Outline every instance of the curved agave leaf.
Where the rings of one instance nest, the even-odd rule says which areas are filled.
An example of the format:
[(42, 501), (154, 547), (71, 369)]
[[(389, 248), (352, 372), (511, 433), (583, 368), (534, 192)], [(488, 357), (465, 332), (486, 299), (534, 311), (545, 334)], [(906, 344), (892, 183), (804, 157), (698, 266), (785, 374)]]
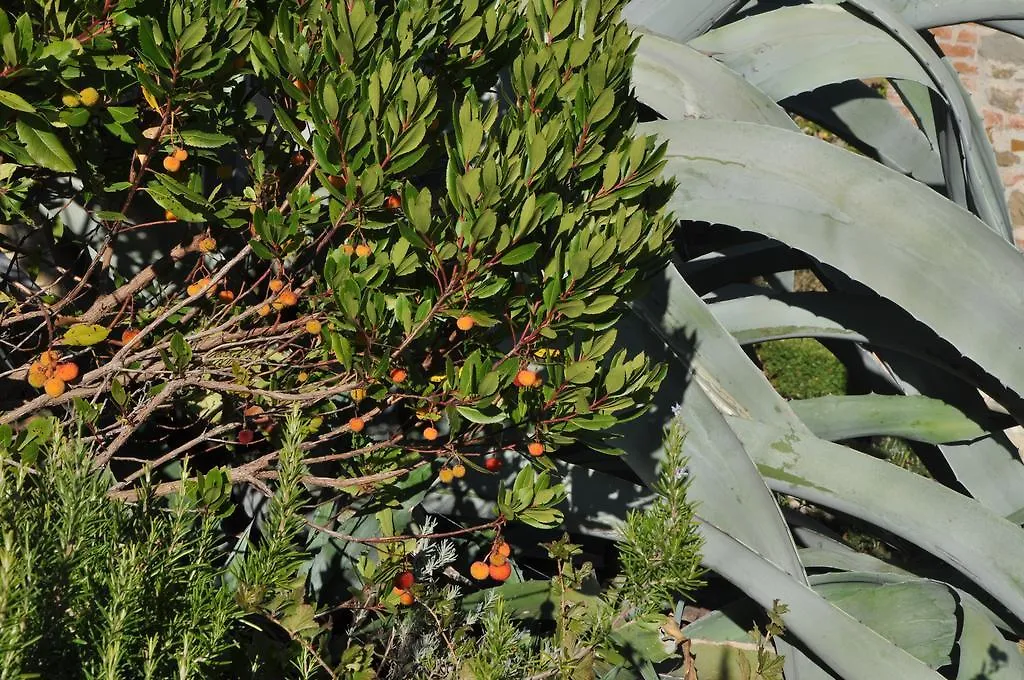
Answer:
[(1020, 37), (1024, 37), (1024, 20), (1016, 19), (1010, 19), (1008, 20), (997, 20), (978, 22), (985, 25), (1010, 34)]
[(851, 80), (884, 77), (909, 79), (932, 87), (932, 80), (914, 57), (887, 32), (864, 21), (836, 5), (798, 5), (765, 12), (720, 27), (690, 41), (691, 46), (720, 60), (769, 96), (778, 100), (815, 89), (823, 85)]
[(1008, 19), (1018, 19), (1023, 14), (1019, 0), (885, 0), (887, 6), (911, 27), (918, 30), (959, 23)]
[(1005, 640), (987, 614), (987, 610), (973, 598), (961, 597), (962, 627), (958, 642), (960, 653), (957, 680), (1016, 680), (1024, 677), (1024, 659), (1018, 646)]
[(942, 188), (945, 181), (940, 157), (921, 129), (901, 115), (877, 90), (859, 81), (850, 81), (822, 86), (810, 92), (790, 97), (784, 103), (786, 108), (813, 121), (832, 132), (864, 153), (875, 158), (887, 166), (934, 188)]
[(667, 172), (679, 180), (670, 208), (691, 219), (730, 224), (780, 240), (834, 267), (896, 302), (1009, 388), (1018, 399), (1007, 406), (1022, 414), (1020, 395), (1024, 393), (1024, 346), (1008, 348), (1005, 338), (1023, 335), (1018, 312), (1024, 305), (1024, 262), (1014, 247), (989, 230), (973, 216), (923, 186), (873, 162), (815, 139), (756, 124), (709, 121), (665, 121), (641, 124), (643, 129), (668, 141)]
[(937, 680), (941, 677), (926, 665), (819, 595), (810, 588), (795, 581), (773, 564), (710, 523), (701, 520), (700, 527), (705, 542), (703, 549), (705, 565), (729, 580), (764, 609), (771, 609), (774, 601), (781, 601), (789, 607), (788, 613), (783, 616), (788, 636), (794, 636), (843, 680), (875, 680), (880, 677), (908, 680)]
[(962, 156), (962, 169), (971, 202), (966, 204), (963, 197), (951, 192), (951, 196), (962, 205), (971, 205), (985, 223), (1009, 242), (1013, 242), (1012, 227), (994, 154), (981, 120), (970, 101), (970, 96), (963, 87), (958, 74), (949, 61), (941, 58), (929, 43), (884, 4), (875, 0), (848, 0), (848, 4), (863, 11), (905, 46), (921, 64), (944, 97), (949, 107), (949, 119), (945, 126), (945, 135), (940, 134), (940, 153), (943, 159), (947, 184), (951, 189), (955, 188), (954, 178), (959, 175), (952, 164), (957, 155), (957, 148)]
[(725, 66), (689, 47), (651, 34), (641, 36), (635, 56), (632, 71), (632, 80), (638, 100), (671, 119), (698, 118), (713, 118), (761, 123), (798, 131), (796, 124), (776, 102)]
[(887, 395), (870, 394), (868, 395), (828, 396), (811, 399), (791, 401), (790, 405), (803, 422), (820, 438), (832, 441), (877, 435), (889, 435), (935, 444), (975, 439), (986, 434), (980, 426), (957, 409), (941, 401), (922, 396)]
[(898, 577), (878, 578), (873, 573), (842, 572), (816, 575), (812, 579), (812, 589), (853, 617), (934, 669), (949, 664), (957, 633), (957, 600), (950, 587), (943, 583), (911, 577)]
[(684, 42), (704, 33), (720, 19), (735, 8), (744, 4), (745, 0), (686, 0), (682, 2), (675, 0), (632, 0), (624, 9), (622, 13), (624, 19), (632, 26), (641, 28), (647, 32), (656, 34)]
[(752, 456), (773, 490), (799, 497), (868, 522), (919, 546), (953, 566), (979, 587), (991, 595), (1019, 619), (1024, 621), (1024, 531), (973, 500), (936, 483), (890, 464), (841, 446), (753, 421), (729, 417), (729, 424)]

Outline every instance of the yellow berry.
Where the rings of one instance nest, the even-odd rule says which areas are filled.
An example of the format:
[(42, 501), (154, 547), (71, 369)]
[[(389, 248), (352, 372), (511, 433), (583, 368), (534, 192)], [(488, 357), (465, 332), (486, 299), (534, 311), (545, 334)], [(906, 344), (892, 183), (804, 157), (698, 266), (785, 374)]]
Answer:
[(312, 335), (316, 335), (320, 334), (322, 327), (321, 322), (315, 319), (311, 319), (306, 322), (305, 327), (306, 332)]
[(489, 569), (488, 565), (480, 561), (475, 561), (470, 568), (470, 575), (477, 580), (485, 580), (489, 575)]
[(27, 382), (34, 388), (42, 388), (47, 379), (45, 370), (38, 362), (32, 364), (28, 372)]
[(275, 278), (269, 281), (268, 287), (271, 292), (280, 292), (284, 287), (284, 282), (280, 279)]
[(464, 465), (460, 463), (455, 465), (452, 469), (452, 473), (455, 478), (463, 478), (466, 473), (466, 469)]
[(66, 386), (64, 381), (57, 377), (53, 377), (46, 380), (43, 386), (46, 394), (52, 398), (60, 397), (65, 392)]
[(209, 253), (215, 250), (217, 245), (216, 240), (211, 237), (205, 237), (199, 241), (198, 246), (199, 250), (205, 253)]
[(62, 103), (67, 107), (72, 108), (77, 107), (81, 105), (81, 100), (76, 94), (72, 93), (68, 93), (63, 95), (61, 99)]
[(372, 252), (371, 248), (365, 244), (361, 244), (356, 246), (354, 252), (357, 257), (368, 257)]
[(454, 475), (452, 470), (446, 467), (444, 467), (439, 470), (438, 477), (441, 482), (445, 484), (449, 484), (453, 481)]
[(282, 305), (287, 306), (293, 306), (297, 304), (298, 298), (296, 294), (293, 291), (287, 290), (281, 293), (278, 300)]
[(258, 311), (259, 316), (264, 317), (270, 315), (272, 310), (270, 306), (265, 304), (260, 307)]
[(100, 96), (98, 91), (92, 87), (88, 87), (78, 92), (78, 98), (83, 105), (87, 107), (91, 107), (98, 103)]

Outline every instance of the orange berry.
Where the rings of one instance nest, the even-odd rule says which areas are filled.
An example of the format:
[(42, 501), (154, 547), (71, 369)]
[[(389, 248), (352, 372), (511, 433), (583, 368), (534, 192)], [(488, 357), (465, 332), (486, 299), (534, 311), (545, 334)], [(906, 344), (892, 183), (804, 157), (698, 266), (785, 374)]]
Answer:
[(140, 334), (139, 330), (129, 328), (123, 331), (121, 338), (122, 343), (126, 344), (132, 340)]
[(405, 381), (408, 376), (407, 371), (403, 369), (399, 368), (394, 368), (390, 373), (390, 377), (393, 382), (397, 383), (401, 383)]
[(268, 287), (271, 292), (280, 292), (284, 287), (284, 282), (280, 279), (275, 278), (270, 280), (268, 284)]
[(464, 331), (468, 331), (474, 327), (475, 323), (474, 319), (471, 316), (465, 315), (458, 318), (456, 324), (458, 329)]
[(265, 317), (271, 314), (272, 310), (270, 306), (265, 304), (260, 307), (258, 311), (259, 316)]
[(488, 565), (480, 561), (475, 561), (470, 568), (470, 575), (477, 580), (485, 580), (489, 575), (489, 569)]
[(387, 208), (393, 211), (398, 210), (401, 206), (401, 200), (398, 195), (393, 194), (387, 198), (385, 203)]
[(322, 325), (321, 322), (315, 319), (311, 319), (306, 322), (305, 327), (306, 332), (312, 335), (319, 335), (322, 329)]
[(527, 369), (523, 369), (518, 372), (515, 379), (518, 385), (525, 387), (532, 387), (538, 383), (538, 377), (536, 373)]
[(232, 302), (235, 298), (235, 294), (230, 290), (225, 289), (218, 293), (218, 297), (221, 301), (226, 302)]
[(354, 250), (356, 257), (366, 257), (371, 256), (372, 250), (367, 244), (361, 244), (356, 246)]
[(178, 219), (176, 215), (170, 210), (166, 210), (164, 216), (166, 221), (172, 222)]
[(452, 469), (445, 467), (443, 467), (439, 470), (438, 477), (441, 482), (445, 484), (449, 484), (453, 481), (454, 475)]
[(529, 443), (527, 448), (529, 455), (536, 457), (543, 455), (544, 451), (544, 447), (542, 443), (538, 441), (533, 441)]
[(484, 466), (488, 471), (495, 472), (501, 469), (502, 465), (501, 459), (494, 457), (488, 457), (484, 462)]
[(57, 364), (55, 371), (55, 376), (65, 382), (70, 382), (76, 379), (79, 374), (79, 368), (76, 363), (71, 362)]
[(423, 431), (423, 436), (425, 440), (431, 441), (435, 440), (440, 435), (437, 429), (431, 426), (427, 426)]
[(31, 365), (28, 372), (27, 381), (31, 386), (38, 389), (43, 387), (47, 379), (46, 372), (42, 365), (37, 362)]
[(205, 237), (199, 241), (198, 248), (201, 252), (205, 253), (209, 253), (215, 250), (217, 245), (216, 240), (211, 237)]
[(163, 160), (162, 164), (165, 170), (170, 173), (174, 173), (180, 170), (181, 166), (181, 161), (173, 156), (166, 156)]
[(180, 162), (183, 162), (188, 159), (189, 155), (187, 151), (183, 148), (176, 148), (172, 153), (172, 157)]
[(292, 306), (296, 305), (298, 301), (298, 297), (294, 292), (289, 290), (285, 290), (279, 295), (278, 300), (282, 305), (287, 306)]
[(489, 556), (489, 562), (491, 565), (500, 566), (506, 564), (508, 560), (507, 556), (502, 555), (499, 553), (494, 553), (492, 552)]
[(407, 606), (411, 606), (415, 601), (415, 597), (411, 592), (406, 590), (400, 596), (400, 601), (402, 605)]
[(43, 386), (45, 393), (49, 396), (53, 398), (59, 397), (65, 392), (66, 386), (64, 381), (57, 377), (53, 377), (46, 380)]
[(455, 465), (452, 469), (453, 476), (456, 478), (461, 478), (465, 477), (466, 473), (466, 467), (461, 463)]
[(348, 425), (351, 431), (358, 433), (362, 431), (365, 426), (365, 422), (362, 418), (358, 417), (354, 417), (349, 420)]
[(342, 252), (348, 256), (352, 256), (355, 252), (355, 248), (351, 245), (346, 243), (342, 245)]
[(394, 580), (394, 586), (402, 590), (407, 590), (412, 587), (415, 581), (414, 574), (410, 571), (407, 570), (399, 573)]
[(512, 569), (510, 564), (506, 562), (506, 563), (499, 565), (491, 564), (489, 567), (489, 574), (491, 578), (497, 581), (505, 581), (510, 577)]
[(503, 540), (494, 545), (493, 551), (505, 557), (509, 557), (511, 553), (511, 549), (508, 543)]

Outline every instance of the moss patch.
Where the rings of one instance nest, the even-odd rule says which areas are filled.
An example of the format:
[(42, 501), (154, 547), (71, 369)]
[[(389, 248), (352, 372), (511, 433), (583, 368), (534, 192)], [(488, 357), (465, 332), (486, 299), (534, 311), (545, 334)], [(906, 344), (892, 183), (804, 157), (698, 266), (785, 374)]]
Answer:
[(846, 394), (847, 376), (845, 367), (818, 341), (807, 338), (794, 338), (762, 343), (754, 347), (765, 374), (779, 393), (786, 399), (804, 399), (832, 395)]

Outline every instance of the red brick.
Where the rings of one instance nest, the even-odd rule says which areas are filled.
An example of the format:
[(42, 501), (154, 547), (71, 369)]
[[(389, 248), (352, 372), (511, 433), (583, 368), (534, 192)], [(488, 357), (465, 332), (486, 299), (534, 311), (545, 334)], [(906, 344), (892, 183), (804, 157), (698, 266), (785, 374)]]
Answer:
[(975, 47), (967, 45), (953, 44), (951, 45), (943, 45), (942, 48), (947, 57), (974, 57), (976, 53)]
[(1024, 140), (1020, 139), (1011, 139), (1011, 151), (1016, 153), (1024, 151)]
[(984, 110), (984, 124), (986, 128), (1001, 126), (1004, 124), (1004, 116), (1002, 112), (990, 110)]
[(956, 70), (962, 74), (978, 74), (978, 66), (972, 63), (964, 61), (954, 61), (953, 64)]
[(1024, 129), (1024, 116), (1014, 115), (1010, 117), (1008, 123), (1010, 128), (1017, 129)]
[(931, 29), (931, 33), (938, 39), (953, 39), (953, 28), (950, 26), (944, 26)]
[(960, 28), (956, 35), (956, 41), (959, 43), (976, 43), (979, 37), (978, 31), (968, 28)]

